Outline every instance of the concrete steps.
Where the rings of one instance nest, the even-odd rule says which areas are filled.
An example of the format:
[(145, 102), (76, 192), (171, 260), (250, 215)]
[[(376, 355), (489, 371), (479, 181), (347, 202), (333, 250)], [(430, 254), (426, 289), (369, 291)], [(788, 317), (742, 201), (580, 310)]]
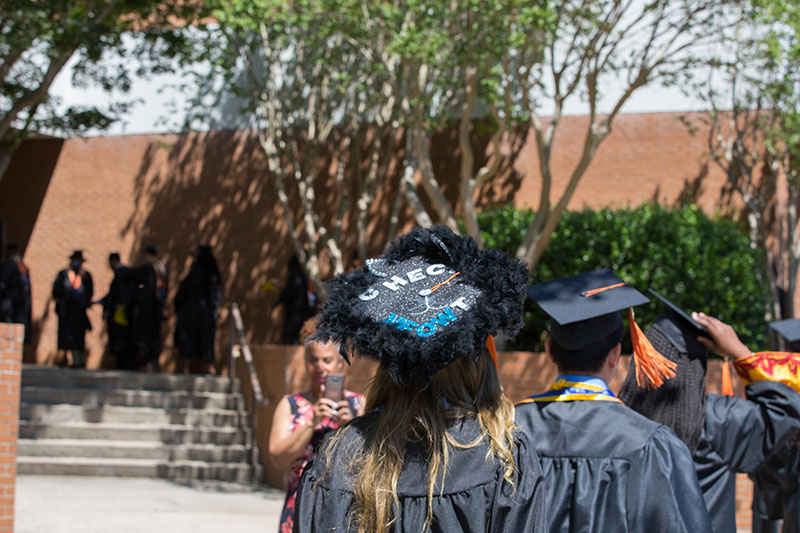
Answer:
[(241, 395), (237, 393), (215, 393), (183, 391), (158, 391), (123, 389), (111, 390), (103, 390), (72, 388), (61, 388), (23, 385), (21, 391), (21, 402), (32, 404), (68, 404), (92, 407), (110, 406), (144, 407), (164, 409), (222, 409), (237, 410), (243, 408)]
[(103, 406), (84, 406), (65, 404), (41, 404), (21, 403), (20, 408), (20, 416), (24, 419), (33, 422), (78, 422), (130, 424), (152, 424), (194, 426), (238, 426), (246, 424), (247, 414), (241, 411), (218, 409), (164, 409), (107, 405)]
[(29, 457), (18, 457), (18, 472), (36, 475), (89, 475), (86, 471), (91, 471), (90, 475), (97, 476), (164, 478), (177, 481), (214, 480), (241, 483), (251, 483), (253, 479), (253, 468), (247, 463), (210, 463), (199, 461), (177, 461), (165, 462), (156, 460), (123, 458), (86, 458), (64, 457), (49, 458)]
[(261, 467), (250, 465), (253, 454), (247, 411), (237, 382), (221, 377), (149, 374), (119, 371), (93, 371), (23, 366), (18, 452), (18, 472), (30, 474), (156, 477), (181, 481), (214, 480), (242, 483), (261, 482)]
[(151, 374), (136, 372), (103, 370), (99, 371), (72, 369), (65, 371), (48, 367), (25, 365), (22, 377), (22, 386), (43, 386), (55, 388), (75, 388), (97, 390), (113, 390), (120, 389), (162, 391), (188, 391), (200, 393), (204, 392), (235, 393), (239, 392), (239, 382), (215, 376), (202, 376), (159, 374)]

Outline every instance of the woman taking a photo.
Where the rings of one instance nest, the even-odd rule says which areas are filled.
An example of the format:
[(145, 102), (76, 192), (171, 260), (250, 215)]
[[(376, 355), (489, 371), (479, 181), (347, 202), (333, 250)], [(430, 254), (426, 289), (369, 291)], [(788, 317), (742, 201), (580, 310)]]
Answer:
[(381, 259), (369, 261), (366, 269), (339, 277), (332, 283), (316, 337), (338, 343), (350, 354), (375, 358), (381, 364), (367, 392), (367, 413), (327, 437), (314, 461), (305, 469), (297, 495), (294, 531), (432, 531), (436, 532), (481, 531), (545, 531), (543, 480), (537, 457), (526, 436), (515, 430), (513, 405), (503, 393), (498, 377), (493, 337), (500, 329), (510, 336), (519, 330), (528, 272), (521, 264), (496, 251), (479, 250), (473, 239), (461, 237), (442, 227), (414, 230), (394, 243)]
[(284, 396), (276, 406), (269, 441), (269, 451), (272, 462), (279, 468), (289, 468), (287, 494), (279, 526), (279, 533), (287, 533), (292, 531), (295, 495), (302, 471), (308, 461), (313, 458), (320, 441), (326, 433), (343, 425), (363, 413), (363, 398), (358, 394), (342, 389), (341, 399), (337, 401), (325, 396), (325, 384), (327, 375), (336, 376), (343, 380), (344, 362), (335, 344), (309, 340), (309, 336), (315, 331), (318, 319), (308, 319), (301, 330), (300, 337), (304, 345), (306, 374), (312, 383), (310, 389), (303, 392)]

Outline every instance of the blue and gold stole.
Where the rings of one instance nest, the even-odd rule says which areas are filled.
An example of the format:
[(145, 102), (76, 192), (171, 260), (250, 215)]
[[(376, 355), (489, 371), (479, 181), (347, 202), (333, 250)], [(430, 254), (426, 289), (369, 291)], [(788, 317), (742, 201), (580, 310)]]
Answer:
[(521, 404), (535, 402), (576, 401), (609, 401), (623, 403), (613, 393), (602, 379), (596, 377), (581, 375), (561, 375), (546, 392), (532, 396), (518, 403)]

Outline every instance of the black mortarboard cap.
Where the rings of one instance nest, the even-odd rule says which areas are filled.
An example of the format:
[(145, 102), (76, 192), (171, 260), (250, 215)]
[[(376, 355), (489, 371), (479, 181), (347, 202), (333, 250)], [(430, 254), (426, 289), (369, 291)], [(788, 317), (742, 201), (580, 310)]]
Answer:
[(787, 319), (776, 321), (769, 323), (769, 327), (781, 335), (787, 342), (792, 343), (800, 341), (800, 319), (791, 318), (793, 319)]
[(608, 269), (601, 269), (534, 285), (528, 288), (528, 294), (552, 319), (550, 330), (553, 340), (562, 348), (569, 351), (577, 351), (623, 330), (619, 311), (627, 309), (638, 382), (642, 386), (660, 386), (664, 379), (674, 376), (674, 365), (655, 350), (636, 324), (633, 316), (632, 307), (650, 302), (648, 298)]
[(328, 299), (324, 307), (315, 340), (340, 342), (343, 351), (376, 359), (396, 383), (427, 382), (436, 372), (459, 358), (473, 356), (487, 344), (488, 338), (501, 330), (507, 336), (513, 336), (522, 326), (522, 312), (529, 271), (523, 264), (496, 250), (481, 250), (472, 238), (457, 235), (444, 226), (423, 229), (415, 229), (395, 241), (379, 259), (368, 260), (365, 268), (341, 275), (327, 285)]
[[(622, 327), (619, 311), (649, 302), (648, 298), (633, 287), (628, 285), (609, 269), (601, 269), (534, 285), (528, 287), (528, 295), (553, 319), (550, 330), (555, 341), (564, 349), (574, 351), (607, 337)], [(597, 293), (590, 292), (605, 289)]]
[(81, 262), (81, 263), (86, 261), (83, 255), (83, 254), (82, 250), (75, 250), (69, 257), (71, 261), (77, 261)]
[(708, 334), (707, 329), (692, 319), (691, 316), (682, 309), (662, 295), (651, 289), (647, 291), (661, 301), (673, 314), (675, 316), (680, 319), (682, 325), (689, 326), (689, 328), (697, 333)]

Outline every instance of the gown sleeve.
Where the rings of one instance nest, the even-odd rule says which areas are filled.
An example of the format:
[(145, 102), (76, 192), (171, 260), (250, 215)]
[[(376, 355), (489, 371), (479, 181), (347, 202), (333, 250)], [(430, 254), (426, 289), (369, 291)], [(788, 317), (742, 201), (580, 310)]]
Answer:
[[(519, 432), (517, 436), (517, 448), (515, 456), (515, 463), (517, 470), (516, 486), (512, 488), (505, 480), (499, 480), (491, 511), (491, 531), (502, 532), (507, 531), (545, 533), (547, 529), (547, 521), (545, 513), (545, 489), (543, 473), (534, 447), (525, 433)], [(498, 473), (502, 478), (502, 470)]]
[(760, 381), (752, 383), (746, 387), (747, 401), (734, 397), (709, 395), (706, 413), (706, 431), (713, 441), (712, 445), (715, 450), (735, 472), (752, 473), (759, 469), (772, 455), (780, 450), (800, 429), (800, 395), (784, 384), (770, 381)]
[(309, 461), (304, 470), (296, 493), (293, 528), (294, 533), (305, 533), (319, 531), (349, 531), (343, 525), (347, 523), (346, 517), (348, 516), (353, 496), (349, 491), (339, 490), (316, 484), (318, 477), (324, 473), (323, 460), (318, 456)]
[(652, 437), (644, 448), (640, 459), (632, 462), (630, 476), (631, 481), (627, 488), (629, 531), (668, 532), (712, 532), (711, 524), (690, 452), (671, 429), (661, 426), (655, 430)]

